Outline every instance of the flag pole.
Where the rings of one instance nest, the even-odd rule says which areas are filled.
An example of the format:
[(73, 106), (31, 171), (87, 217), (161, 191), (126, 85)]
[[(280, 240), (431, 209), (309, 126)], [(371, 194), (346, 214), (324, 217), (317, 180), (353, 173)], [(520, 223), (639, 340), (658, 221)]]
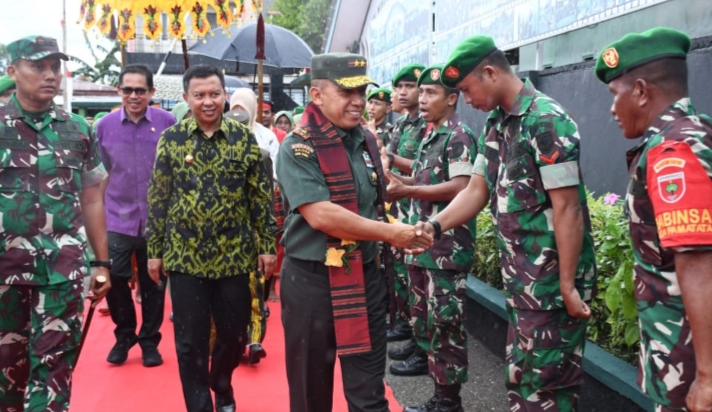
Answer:
[(261, 11), (258, 19), (256, 37), (256, 53), (255, 58), (258, 62), (258, 98), (257, 119), (259, 123), (262, 123), (263, 117), (263, 109), (262, 109), (264, 101), (263, 93), (264, 89), (263, 80), (263, 60), (266, 58), (265, 53), (265, 30), (264, 21)]
[[(65, 82), (63, 90), (63, 109), (68, 112), (72, 112), (71, 111), (68, 92), (69, 80), (67, 76), (68, 71), (67, 62), (63, 62), (63, 75)], [(67, 40), (66, 17), (66, 0), (63, 0), (62, 27), (63, 39), (63, 43), (62, 47), (64, 55), (67, 55)]]

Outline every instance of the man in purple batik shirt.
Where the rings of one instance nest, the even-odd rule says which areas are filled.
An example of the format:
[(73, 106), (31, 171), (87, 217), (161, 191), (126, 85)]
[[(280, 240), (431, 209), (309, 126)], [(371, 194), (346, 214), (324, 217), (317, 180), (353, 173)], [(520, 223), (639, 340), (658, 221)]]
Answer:
[[(104, 192), (109, 249), (112, 266), (110, 272), (112, 288), (107, 297), (111, 317), (116, 326), (115, 331), (116, 342), (106, 359), (109, 363), (120, 365), (127, 360), (129, 350), (138, 342), (142, 350), (144, 366), (148, 367), (161, 365), (163, 361), (158, 349), (161, 336), (159, 329), (163, 321), (165, 293), (165, 277), (159, 286), (149, 278), (147, 267), (147, 249), (145, 237), (145, 229), (147, 218), (147, 192), (156, 155), (157, 143), (163, 131), (176, 123), (175, 117), (162, 109), (148, 107), (154, 91), (152, 70), (142, 65), (127, 65), (120, 73), (118, 91), (122, 98), (122, 108), (102, 118), (96, 132), (100, 147), (100, 155), (110, 177), (102, 183)], [(142, 323), (140, 331), (136, 336), (137, 319), (129, 283), (132, 276), (132, 257), (135, 253), (137, 263), (142, 309)]]

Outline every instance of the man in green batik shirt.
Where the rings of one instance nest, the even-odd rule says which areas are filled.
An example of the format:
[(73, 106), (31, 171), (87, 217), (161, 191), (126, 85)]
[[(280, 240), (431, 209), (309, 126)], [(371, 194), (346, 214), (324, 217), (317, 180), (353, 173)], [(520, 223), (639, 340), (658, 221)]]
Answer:
[[(148, 194), (148, 220), (146, 232), (149, 262), (149, 274), (156, 283), (160, 283), (159, 273), (165, 269), (170, 279), (179, 369), (187, 409), (191, 412), (213, 412), (210, 388), (215, 392), (215, 409), (219, 412), (235, 412), (235, 402), (231, 380), (247, 342), (247, 330), (251, 312), (250, 273), (256, 270), (272, 273), (276, 260), (275, 234), (277, 229), (271, 206), (271, 172), (265, 169), (256, 139), (247, 127), (222, 115), (224, 97), (224, 76), (217, 68), (208, 66), (193, 66), (183, 76), (184, 98), (189, 104), (193, 116), (164, 131), (158, 143), (156, 160)], [(216, 337), (209, 366), (209, 343), (212, 316), (216, 327)]]
[(374, 88), (367, 94), (367, 109), (369, 117), (368, 130), (380, 139), (379, 146), (388, 147), (393, 126), (386, 121), (386, 117), (391, 110), (391, 90), (384, 88)]
[(498, 236), (500, 259), (510, 322), (508, 334), (505, 374), (510, 408), (514, 411), (576, 411), (583, 378), (582, 361), (589, 308), (585, 302), (591, 300), (596, 279), (595, 258), (585, 191), (579, 167), (580, 139), (576, 124), (557, 102), (535, 89), (529, 79), (520, 80), (513, 72), (503, 52), (496, 47), (491, 37), (480, 35), (468, 38), (459, 44), (446, 63), (441, 80), (445, 86), (459, 88), (469, 105), (483, 111), (491, 111), (478, 142), (478, 152), (468, 187), (459, 194), (447, 208), (428, 222), (417, 224), (429, 233), (438, 234), (470, 220), (489, 203)]
[[(108, 177), (99, 155), (98, 144), (85, 120), (55, 107), (53, 100), (59, 89), (61, 77), (61, 60), (69, 60), (60, 50), (55, 39), (41, 36), (32, 36), (7, 44), (11, 64), (7, 69), (9, 77), (16, 83), (16, 91), (0, 110), (0, 213), (2, 224), (0, 235), (0, 375), (0, 411), (65, 412), (69, 408), (72, 371), (76, 363), (82, 324), (84, 279), (89, 273), (87, 238), (92, 245), (99, 265), (92, 275), (89, 299), (99, 301), (110, 288), (109, 261), (103, 197), (99, 184)], [(100, 288), (95, 281), (101, 274), (107, 282)]]
[[(420, 372), (429, 373), (435, 382), (435, 395), (421, 407), (406, 408), (405, 412), (432, 411), (463, 411), (459, 393), (461, 386), (468, 378), (467, 334), (464, 325), (464, 303), (466, 296), (466, 277), (472, 268), (474, 257), (475, 219), (471, 220), (442, 234), (427, 251), (417, 256), (409, 255), (405, 257), (410, 285), (410, 303), (414, 337), (417, 345), (406, 345), (404, 349), (412, 346), (411, 356), (403, 362), (391, 364), (390, 371), (396, 375), (412, 375)], [(428, 220), (444, 209), (455, 196), (467, 186), (476, 153), (475, 134), (460, 122), (456, 109), (459, 90), (445, 87), (439, 82), (443, 65), (434, 65), (423, 70), (418, 81), (420, 92), (419, 105), (422, 118), (429, 123), (429, 129), (413, 162), (413, 176), (405, 177), (388, 174), (391, 180), (388, 189), (389, 199), (410, 199), (409, 219), (411, 224)]]
[(627, 153), (630, 178), (626, 198), (626, 207), (635, 259), (635, 294), (641, 330), (638, 383), (654, 402), (656, 412), (684, 411), (701, 412), (712, 411), (712, 313), (708, 304), (712, 291), (712, 139), (712, 118), (698, 113), (689, 97), (686, 59), (692, 42), (687, 34), (670, 28), (658, 27), (645, 32), (628, 34), (605, 49), (596, 63), (596, 74), (614, 96), (611, 110), (627, 139), (643, 137), (642, 142)]
[[(391, 169), (396, 175), (410, 176), (412, 172), (411, 165), (413, 159), (425, 134), (427, 123), (421, 118), (419, 109), (417, 80), (425, 66), (418, 64), (410, 64), (403, 67), (392, 79), (394, 90), (390, 99), (398, 99), (401, 107), (407, 110), (407, 114), (398, 119), (393, 129), (390, 143), (388, 150)], [(394, 257), (395, 280), (394, 285), (395, 298), (399, 316), (392, 330), (388, 330), (388, 341), (397, 341), (412, 338), (412, 329), (410, 325), (409, 288), (407, 277), (407, 272), (402, 251), (397, 250)], [(390, 213), (394, 218), (404, 223), (409, 223), (407, 214), (410, 207), (409, 199), (403, 199), (391, 205)], [(409, 356), (401, 352), (400, 348), (393, 348), (388, 352), (390, 359), (403, 360)]]

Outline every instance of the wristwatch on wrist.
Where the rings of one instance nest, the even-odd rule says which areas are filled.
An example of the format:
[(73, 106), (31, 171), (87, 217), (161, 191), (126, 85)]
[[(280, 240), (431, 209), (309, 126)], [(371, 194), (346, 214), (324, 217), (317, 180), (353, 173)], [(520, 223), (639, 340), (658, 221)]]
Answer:
[(392, 153), (388, 153), (387, 156), (389, 160), (389, 162), (391, 165), (394, 161), (394, 154)]
[(434, 239), (439, 240), (441, 236), (442, 232), (440, 223), (436, 220), (434, 219), (430, 219), (426, 222), (429, 223), (433, 226), (435, 232)]
[(113, 261), (110, 259), (107, 261), (91, 261), (90, 264), (91, 267), (103, 267), (109, 270), (111, 270)]

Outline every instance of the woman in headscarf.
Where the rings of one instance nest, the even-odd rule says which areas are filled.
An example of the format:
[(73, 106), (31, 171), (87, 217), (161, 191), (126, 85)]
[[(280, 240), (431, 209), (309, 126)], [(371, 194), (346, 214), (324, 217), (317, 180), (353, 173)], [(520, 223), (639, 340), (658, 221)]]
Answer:
[[(294, 127), (294, 120), (290, 111), (281, 111), (277, 113), (275, 120), (275, 127), (282, 130), (287, 134), (291, 133)], [(281, 140), (279, 143), (281, 144)]]
[[(241, 109), (246, 111), (249, 116), (249, 127), (254, 133), (258, 143), (259, 147), (268, 151), (273, 164), (276, 168), (276, 159), (279, 148), (279, 143), (275, 134), (257, 121), (256, 105), (257, 103), (255, 94), (250, 88), (240, 88), (235, 90), (230, 101), (230, 110)], [(273, 169), (273, 178), (276, 179), (276, 174)]]

